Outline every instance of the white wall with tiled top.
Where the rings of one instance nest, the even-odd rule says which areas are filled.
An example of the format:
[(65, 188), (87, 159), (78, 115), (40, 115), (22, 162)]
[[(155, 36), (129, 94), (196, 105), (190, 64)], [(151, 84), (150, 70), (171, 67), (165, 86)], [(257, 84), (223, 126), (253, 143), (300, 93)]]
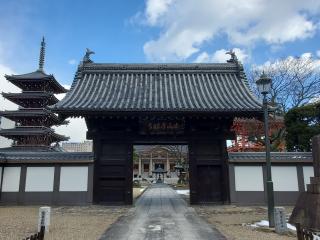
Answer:
[(2, 188), (2, 192), (19, 192), (20, 179), (21, 167), (6, 167), (4, 168), (3, 179)]
[(53, 191), (54, 177), (54, 167), (27, 167), (25, 192), (51, 192)]
[(264, 191), (263, 176), (263, 170), (262, 166), (235, 166), (235, 185), (236, 191)]
[(60, 191), (87, 191), (88, 179), (88, 167), (86, 166), (83, 167), (81, 166), (68, 167), (70, 166), (67, 167), (61, 167), (59, 192)]
[(272, 166), (271, 170), (272, 174), (272, 178), (274, 186), (274, 191), (299, 191), (298, 181), (297, 168), (296, 166)]

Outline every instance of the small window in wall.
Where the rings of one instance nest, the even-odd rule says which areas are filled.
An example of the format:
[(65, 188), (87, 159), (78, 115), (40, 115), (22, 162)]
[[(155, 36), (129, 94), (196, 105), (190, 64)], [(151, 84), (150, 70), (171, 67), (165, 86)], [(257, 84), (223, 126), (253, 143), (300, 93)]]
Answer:
[(73, 167), (61, 167), (60, 180), (60, 185), (59, 190), (62, 191), (87, 191), (88, 181), (88, 168), (87, 166), (81, 167), (83, 166), (77, 166)]
[(53, 191), (54, 177), (54, 167), (27, 167), (26, 182), (25, 192), (51, 192)]
[(2, 192), (19, 192), (20, 178), (21, 167), (5, 167), (4, 170), (3, 181), (2, 188)]
[(296, 166), (272, 166), (272, 178), (274, 185), (274, 191), (297, 191), (299, 190), (298, 185), (297, 170)]

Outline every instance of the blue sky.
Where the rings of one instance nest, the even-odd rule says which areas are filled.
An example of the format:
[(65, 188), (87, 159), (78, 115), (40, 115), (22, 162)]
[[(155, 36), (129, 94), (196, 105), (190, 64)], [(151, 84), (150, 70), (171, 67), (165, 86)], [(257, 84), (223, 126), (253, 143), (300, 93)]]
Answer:
[[(266, 18), (272, 18), (272, 8), (290, 8), (297, 2), (304, 4), (297, 3), (295, 9), (280, 11), (283, 17), (275, 16), (280, 22), (267, 21), (252, 14), (251, 19), (242, 18), (241, 9), (244, 15), (248, 15), (248, 7), (254, 8), (263, 1), (250, 0), (244, 1), (236, 1), (238, 5), (249, 5), (243, 8), (231, 3), (223, 5), (213, 0), (187, 0), (183, 1), (167, 0), (154, 0), (144, 1), (140, 0), (76, 1), (64, 1), (14, 0), (8, 1), (0, 0), (0, 63), (11, 68), (14, 72), (21, 73), (31, 71), (36, 68), (41, 36), (45, 36), (47, 43), (46, 66), (47, 72), (55, 74), (63, 84), (70, 84), (77, 65), (84, 53), (84, 49), (88, 47), (97, 53), (93, 58), (97, 62), (149, 62), (153, 61), (184, 62), (194, 62), (200, 54), (204, 52), (211, 54), (221, 49), (239, 48), (249, 55), (245, 61), (248, 67), (253, 63), (258, 64), (290, 55), (299, 56), (305, 52), (309, 52), (316, 56), (316, 52), (320, 50), (319, 37), (319, 1), (306, 0), (306, 1), (283, 1), (282, 6), (275, 1), (270, 1), (262, 11)], [(294, 18), (301, 16), (313, 24), (313, 29), (307, 32), (308, 25), (298, 27), (293, 25), (295, 21), (284, 26), (288, 28), (296, 28), (297, 33), (292, 37), (281, 36), (279, 32), (272, 43), (262, 36), (248, 43), (241, 43), (249, 40), (229, 40), (235, 36), (231, 28), (247, 28), (248, 24), (256, 24), (260, 20), (273, 33), (272, 25), (279, 25), (281, 21), (286, 20), (287, 16)], [(166, 44), (171, 45), (170, 41), (175, 41), (183, 46), (183, 40), (178, 40), (179, 29), (174, 29), (173, 24), (180, 26), (182, 31), (190, 30), (190, 34), (185, 34), (186, 38), (199, 34), (194, 28), (200, 28), (208, 23), (203, 29), (204, 35), (211, 35), (186, 43), (195, 45), (200, 50), (190, 55), (182, 53), (183, 57), (174, 57), (176, 49), (163, 51), (168, 53), (164, 56), (158, 54)], [(147, 53), (144, 47), (147, 42), (161, 40), (165, 34), (171, 34), (170, 39), (154, 45), (157, 51), (151, 50)], [(220, 7), (221, 13), (234, 8), (235, 13), (228, 16), (229, 22), (223, 17), (209, 17), (216, 14)], [(264, 35), (262, 26), (261, 33), (259, 29), (251, 35)], [(219, 23), (209, 24), (221, 20), (221, 27), (229, 30), (218, 29)], [(232, 24), (232, 21), (238, 22), (244, 21), (240, 25)], [(179, 20), (175, 20), (173, 16), (176, 12)], [(297, 25), (306, 23), (297, 20)], [(196, 6), (193, 13), (192, 4)], [(187, 48), (179, 51), (189, 51)], [(191, 10), (186, 5), (191, 5)], [(203, 20), (201, 15), (203, 10)], [(280, 28), (280, 32), (285, 30)], [(190, 22), (185, 20), (189, 18)]]
[[(223, 0), (103, 0), (79, 1), (57, 0), (53, 1), (27, 0), (0, 0), (0, 81), (4, 82), (3, 75), (13, 73), (20, 74), (36, 70), (41, 38), (45, 36), (47, 44), (45, 69), (47, 73), (54, 74), (62, 84), (70, 85), (79, 62), (82, 58), (87, 47), (91, 49), (97, 53), (91, 58), (96, 62), (219, 62), (226, 60), (225, 51), (233, 47), (247, 70), (254, 64), (260, 65), (268, 61), (272, 61), (290, 56), (300, 56), (305, 53), (317, 60), (320, 58), (320, 0)], [(14, 89), (7, 85), (9, 90)]]

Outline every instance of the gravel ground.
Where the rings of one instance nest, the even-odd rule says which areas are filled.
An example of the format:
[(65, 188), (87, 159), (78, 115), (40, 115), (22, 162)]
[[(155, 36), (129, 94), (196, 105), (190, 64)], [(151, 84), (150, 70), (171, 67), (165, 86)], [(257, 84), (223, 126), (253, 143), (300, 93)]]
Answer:
[[(128, 210), (128, 207), (109, 207), (93, 205), (92, 206), (78, 207), (54, 207), (52, 208), (50, 232), (44, 236), (46, 240), (85, 240), (98, 239), (103, 232), (122, 215)], [(37, 232), (37, 222), (39, 206), (33, 206), (31, 207), (0, 207), (0, 240), (20, 240)]]
[[(294, 232), (290, 232), (285, 235), (281, 235), (277, 234), (273, 231), (266, 228), (254, 228), (247, 226), (241, 225), (244, 223), (254, 223), (264, 219), (265, 221), (267, 218), (267, 209), (263, 207), (243, 207), (229, 206), (223, 205), (225, 206), (198, 206), (194, 207), (198, 214), (203, 217), (211, 224), (215, 227), (222, 233), (230, 240), (293, 240), (297, 238)], [(286, 207), (286, 213), (291, 213), (293, 207)]]

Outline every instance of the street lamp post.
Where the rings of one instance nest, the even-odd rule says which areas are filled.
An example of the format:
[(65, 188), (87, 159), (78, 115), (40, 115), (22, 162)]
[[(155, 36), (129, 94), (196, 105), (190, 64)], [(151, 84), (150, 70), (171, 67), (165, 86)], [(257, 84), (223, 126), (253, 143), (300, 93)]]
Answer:
[(265, 144), (266, 157), (267, 179), (266, 186), (267, 190), (268, 214), (269, 223), (269, 227), (273, 227), (275, 226), (274, 215), (274, 195), (272, 177), (271, 170), (270, 149), (269, 131), (268, 120), (268, 104), (267, 95), (270, 91), (271, 87), (271, 78), (267, 77), (264, 72), (256, 82), (258, 88), (260, 92), (263, 96), (263, 100), (264, 122)]

